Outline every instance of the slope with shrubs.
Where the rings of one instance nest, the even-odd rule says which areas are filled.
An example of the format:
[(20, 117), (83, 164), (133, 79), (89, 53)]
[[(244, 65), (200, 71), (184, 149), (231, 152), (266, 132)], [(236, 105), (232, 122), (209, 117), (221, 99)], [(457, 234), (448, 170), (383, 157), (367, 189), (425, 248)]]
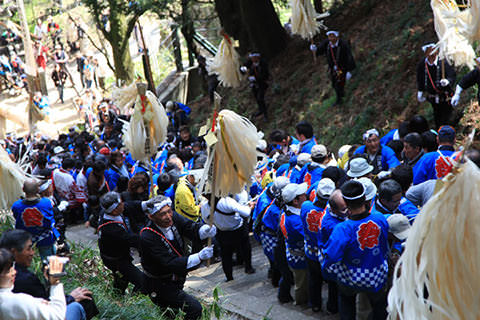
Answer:
[[(266, 97), (269, 108), (270, 120), (257, 119), (253, 120), (258, 128), (268, 133), (272, 128), (283, 128), (293, 134), (295, 122), (304, 119), (314, 124), (316, 138), (334, 150), (345, 143), (357, 143), (361, 141), (361, 133), (370, 128), (375, 127), (381, 131), (386, 132), (414, 114), (423, 114), (433, 124), (432, 110), (428, 103), (419, 104), (416, 99), (416, 65), (424, 55), (420, 48), (426, 43), (436, 41), (433, 24), (433, 15), (429, 6), (429, 1), (363, 0), (346, 0), (336, 7), (330, 8), (331, 15), (324, 23), (332, 29), (340, 30), (343, 38), (350, 42), (356, 61), (357, 67), (350, 82), (346, 85), (346, 98), (342, 106), (334, 106), (335, 94), (331, 87), (325, 57), (320, 57), (314, 61), (307, 42), (296, 37), (292, 37), (287, 48), (276, 57), (270, 64), (272, 78)], [(249, 117), (256, 111), (256, 105), (246, 81), (241, 88), (235, 89), (220, 88), (219, 92), (224, 98), (223, 107), (231, 109)], [(200, 125), (212, 114), (206, 98), (193, 102), (194, 110), (202, 110), (194, 115), (196, 125)], [(324, 38), (323, 34), (316, 37), (318, 41)], [(467, 70), (462, 70), (457, 76), (464, 74)]]

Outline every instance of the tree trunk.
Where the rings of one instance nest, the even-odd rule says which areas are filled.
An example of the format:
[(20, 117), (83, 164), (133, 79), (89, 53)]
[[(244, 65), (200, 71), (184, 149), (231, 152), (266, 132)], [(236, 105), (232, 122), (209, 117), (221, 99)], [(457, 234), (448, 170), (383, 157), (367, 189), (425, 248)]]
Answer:
[(315, 10), (317, 11), (315, 12), (322, 13), (323, 11), (323, 9), (322, 0), (313, 0)]
[(287, 36), (280, 22), (273, 6), (270, 0), (216, 0), (216, 9), (223, 27), (227, 33), (240, 41), (240, 53), (244, 54), (249, 51), (259, 51), (262, 55), (268, 59), (273, 57), (285, 48), (287, 40)]
[(114, 57), (115, 73), (116, 79), (124, 81), (128, 84), (134, 80), (134, 67), (129, 48), (129, 38), (130, 34), (127, 35), (126, 17), (122, 13), (118, 12), (112, 11), (109, 20), (110, 24), (109, 41), (112, 47), (113, 59)]
[(182, 12), (181, 19), (182, 21), (181, 26), (181, 31), (185, 39), (188, 50), (188, 54), (189, 66), (193, 66), (195, 63), (195, 58), (198, 54), (194, 41), (193, 37), (195, 32), (194, 23), (192, 19), (190, 14), (190, 10), (188, 6), (190, 1), (188, 0), (182, 0)]

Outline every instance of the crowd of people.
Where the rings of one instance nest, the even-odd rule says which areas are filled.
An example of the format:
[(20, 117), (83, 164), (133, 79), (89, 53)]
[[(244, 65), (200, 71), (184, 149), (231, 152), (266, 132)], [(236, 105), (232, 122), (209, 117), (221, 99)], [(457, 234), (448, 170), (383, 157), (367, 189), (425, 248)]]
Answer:
[[(426, 47), (427, 57), (421, 64), (428, 77), (419, 79), (419, 101), (432, 88), (436, 93), (430, 98), (435, 111), (435, 131), (423, 116), (416, 115), (384, 135), (373, 127), (357, 138), (362, 144), (344, 145), (336, 152), (324, 145), (309, 122), (300, 120), (291, 133), (279, 128), (269, 132), (268, 138), (258, 142), (258, 164), (250, 184), (239, 194), (213, 199), (207, 188), (203, 195), (197, 188), (207, 161), (207, 146), (203, 136), (194, 136), (189, 125), (190, 107), (170, 100), (166, 105), (169, 118), (168, 138), (148, 161), (135, 161), (122, 142), (123, 121), (129, 120), (109, 98), (98, 101), (91, 90), (92, 81), (89, 58), (76, 58), (86, 95), (75, 102), (86, 122), (83, 130), (73, 127), (57, 138), (38, 135), (18, 139), (10, 133), (1, 144), (15, 162), (27, 163), (26, 172), (34, 176), (25, 181), (23, 190), (25, 195), (14, 204), (15, 230), (4, 233), (0, 240), (0, 298), (8, 300), (12, 307), (0, 310), (5, 319), (85, 319), (96, 313), (91, 291), (79, 287), (64, 299), (63, 287), (59, 282), (62, 263), (51, 256), (69, 251), (65, 230), (68, 225), (83, 223), (97, 234), (100, 257), (113, 276), (113, 287), (122, 295), (130, 283), (134, 292), (147, 294), (154, 303), (163, 308), (183, 309), (186, 319), (200, 319), (202, 307), (198, 300), (182, 290), (188, 273), (210, 259), (221, 261), (226, 282), (235, 280), (233, 264), (242, 264), (246, 274), (254, 274), (251, 241), (259, 241), (269, 264), (268, 277), (274, 287), (278, 287), (278, 302), (311, 307), (314, 312), (323, 311), (322, 286), (328, 286), (326, 311), (332, 314), (339, 313), (341, 319), (386, 319), (387, 296), (395, 267), (410, 229), (421, 209), (434, 193), (436, 181), (449, 173), (460, 153), (456, 148), (456, 132), (443, 108), (439, 90), (431, 76), (431, 65), (440, 65), (431, 47)], [(343, 88), (355, 66), (350, 51), (342, 58), (350, 64), (342, 69), (340, 62), (342, 48), (350, 50), (334, 31), (327, 41), (310, 49), (326, 56), (331, 68), (332, 83), (340, 103), (344, 94)], [(259, 105), (259, 114), (266, 116), (267, 109), (264, 98), (268, 68), (254, 52), (241, 71), (249, 74), (253, 92)], [(68, 57), (61, 44), (55, 44), (55, 79), (61, 101)], [(46, 273), (50, 291), (28, 270), (34, 254), (33, 245), (49, 267)], [(475, 163), (480, 165), (480, 153), (473, 149), (465, 153)], [(446, 88), (455, 82), (444, 78), (440, 69), (436, 79)], [(28, 300), (16, 316), (10, 310), (27, 296)], [(133, 264), (132, 247), (140, 253), (141, 268)], [(31, 296), (51, 300), (46, 307)], [(38, 42), (39, 57), (49, 52)], [(59, 26), (50, 21), (47, 26), (54, 29)], [(211, 238), (214, 246), (206, 245)]]

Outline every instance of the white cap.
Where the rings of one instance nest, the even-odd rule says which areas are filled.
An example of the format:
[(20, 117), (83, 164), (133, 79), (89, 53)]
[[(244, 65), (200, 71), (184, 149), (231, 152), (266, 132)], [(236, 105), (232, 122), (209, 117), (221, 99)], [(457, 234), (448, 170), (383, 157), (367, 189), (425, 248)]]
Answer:
[(324, 178), (320, 180), (316, 189), (316, 195), (324, 199), (329, 197), (333, 192), (336, 188), (335, 183), (329, 178)]
[(311, 150), (311, 157), (317, 158), (326, 157), (328, 154), (327, 148), (322, 144), (316, 144), (318, 145), (314, 145)]
[(365, 158), (359, 157), (360, 158), (355, 158), (349, 161), (349, 170), (347, 171), (347, 175), (352, 178), (356, 178), (361, 177), (373, 171), (374, 167), (372, 165), (368, 164), (367, 160)]
[(58, 154), (64, 152), (64, 149), (60, 146), (58, 146), (53, 149), (54, 153), (54, 154)]
[(307, 163), (311, 161), (311, 155), (307, 153), (302, 153), (298, 155), (297, 160), (297, 164), (301, 167), (302, 167)]
[(277, 191), (281, 191), (285, 186), (289, 184), (289, 180), (287, 177), (283, 176), (278, 176), (280, 177), (276, 177), (273, 182), (273, 188), (277, 190)]
[(330, 30), (326, 32), (326, 34), (327, 36), (331, 34), (335, 35), (337, 38), (339, 35), (339, 31)]
[(407, 217), (402, 214), (391, 214), (387, 219), (387, 220), (389, 227), (389, 232), (391, 233), (397, 238), (401, 240), (405, 240), (408, 236), (410, 231), (411, 226), (409, 222)]
[(306, 183), (299, 184), (291, 183), (289, 184), (283, 188), (282, 193), (282, 197), (285, 202), (285, 203), (289, 203), (295, 199), (298, 196), (306, 193), (308, 189), (308, 184)]
[(365, 199), (368, 201), (372, 200), (375, 196), (377, 192), (377, 188), (375, 184), (368, 178), (367, 177), (363, 177), (355, 180), (359, 181), (364, 186), (365, 192)]

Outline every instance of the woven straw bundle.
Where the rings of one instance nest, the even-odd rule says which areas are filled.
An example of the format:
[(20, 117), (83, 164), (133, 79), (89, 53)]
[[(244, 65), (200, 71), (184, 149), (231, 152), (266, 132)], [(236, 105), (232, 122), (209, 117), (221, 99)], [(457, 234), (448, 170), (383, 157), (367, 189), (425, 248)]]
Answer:
[(0, 198), (0, 209), (10, 209), (14, 202), (19, 199), (23, 192), (23, 184), (26, 179), (26, 176), (16, 163), (11, 160), (8, 154), (4, 149), (0, 147), (0, 183), (1, 187)]
[(217, 52), (214, 58), (207, 61), (207, 70), (210, 75), (215, 74), (217, 75), (221, 85), (228, 87), (238, 87), (241, 81), (240, 64), (240, 59), (239, 55), (233, 46), (234, 41), (225, 35), (221, 42)]
[(424, 207), (413, 225), (406, 243), (405, 250), (398, 262), (392, 287), (388, 299), (389, 319), (395, 320), (428, 319), (442, 320), (453, 319), (480, 319), (480, 277), (478, 277), (478, 267), (480, 263), (480, 216), (478, 212), (478, 204), (480, 200), (480, 171), (476, 165), (468, 161), (444, 179), (444, 186)]
[(254, 174), (257, 161), (257, 155), (256, 148), (259, 138), (256, 127), (247, 119), (229, 110), (223, 110), (219, 113), (218, 120), (217, 136), (218, 141), (215, 146), (215, 175), (214, 179), (215, 187), (215, 195), (220, 197), (241, 192), (245, 186), (251, 183), (250, 177)]

